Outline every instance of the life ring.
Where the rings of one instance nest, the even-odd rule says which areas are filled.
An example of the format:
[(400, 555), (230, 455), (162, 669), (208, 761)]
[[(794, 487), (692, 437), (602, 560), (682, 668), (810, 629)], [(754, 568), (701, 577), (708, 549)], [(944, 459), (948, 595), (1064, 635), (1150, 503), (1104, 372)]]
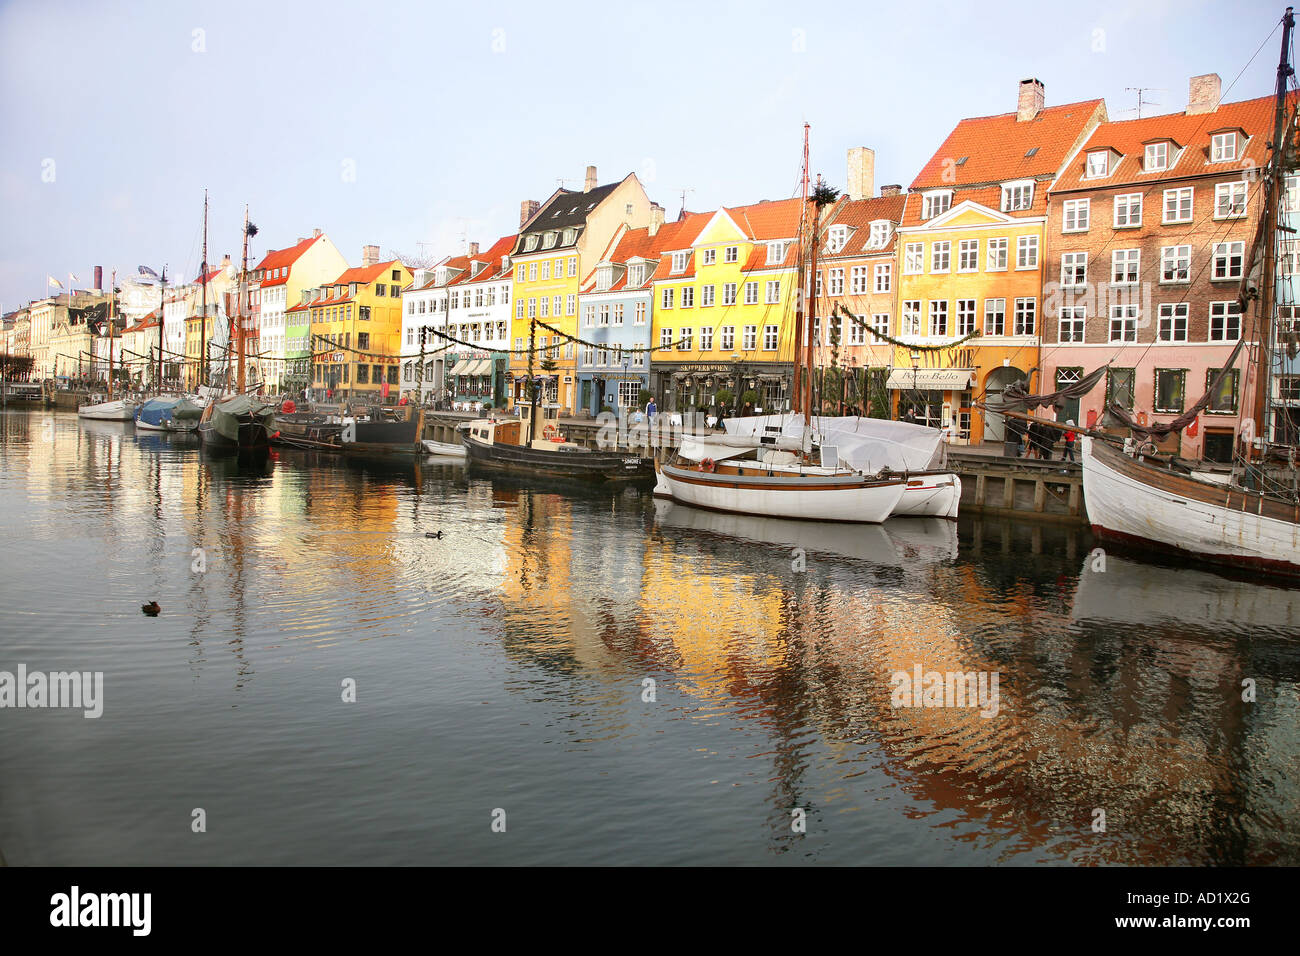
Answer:
[(700, 471), (711, 473), (715, 471), (716, 464), (712, 458), (704, 458), (700, 463)]
[(543, 438), (552, 441), (558, 441), (562, 440), (557, 428), (551, 424), (546, 424), (543, 429)]

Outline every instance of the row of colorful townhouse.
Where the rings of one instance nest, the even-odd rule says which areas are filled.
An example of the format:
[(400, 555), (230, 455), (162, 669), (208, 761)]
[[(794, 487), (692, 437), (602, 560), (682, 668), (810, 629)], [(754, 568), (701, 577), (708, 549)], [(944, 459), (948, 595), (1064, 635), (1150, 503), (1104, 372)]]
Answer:
[[(957, 442), (1002, 441), (1004, 420), (992, 411), (1008, 384), (1024, 380), (1036, 392), (1057, 391), (1104, 364), (1109, 370), (1092, 393), (1063, 402), (1062, 419), (1097, 420), (1110, 400), (1157, 420), (1172, 418), (1194, 402), (1252, 324), (1237, 313), (1236, 298), (1246, 253), (1261, 216), (1261, 167), (1272, 122), (1272, 98), (1221, 104), (1218, 76), (1194, 76), (1184, 112), (1111, 122), (1101, 99), (1049, 107), (1037, 79), (1019, 84), (1015, 112), (960, 121), (908, 188), (875, 188), (872, 150), (850, 149), (844, 194), (821, 213), (812, 336), (821, 406), (824, 410), (905, 417), (952, 429)], [(547, 398), (571, 412), (640, 408), (649, 393), (665, 412), (717, 411), (725, 405), (772, 411), (790, 408), (798, 241), (804, 209), (798, 197), (682, 215), (669, 223), (634, 175), (602, 186), (589, 166), (583, 190), (558, 189), (546, 202), (524, 202), (518, 232), (417, 273), (403, 295), (400, 387), (408, 395), (471, 407), (502, 407), (523, 398), (528, 377), (541, 378)], [(1247, 348), (1196, 427), (1181, 438), (1183, 454), (1224, 457), (1251, 410)], [(1272, 398), (1281, 415), (1292, 414), (1300, 384), (1291, 358)], [(1283, 286), (1292, 281), (1297, 256), (1282, 256)], [(1283, 318), (1281, 334), (1295, 334), (1294, 321)], [(1296, 210), (1293, 180), (1285, 209)]]

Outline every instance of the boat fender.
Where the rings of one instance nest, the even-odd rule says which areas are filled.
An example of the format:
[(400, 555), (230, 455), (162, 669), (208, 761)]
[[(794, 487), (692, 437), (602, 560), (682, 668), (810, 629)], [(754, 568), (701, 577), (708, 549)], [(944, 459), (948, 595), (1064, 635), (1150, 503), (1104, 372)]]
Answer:
[(710, 473), (715, 472), (716, 464), (712, 458), (706, 458), (701, 461), (700, 466), (701, 471)]

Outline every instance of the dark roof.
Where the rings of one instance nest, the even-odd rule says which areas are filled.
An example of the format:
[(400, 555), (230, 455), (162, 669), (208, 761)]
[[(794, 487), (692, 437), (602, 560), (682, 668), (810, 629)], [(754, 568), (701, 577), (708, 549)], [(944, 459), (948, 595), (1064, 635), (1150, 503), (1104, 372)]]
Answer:
[[(525, 237), (570, 227), (580, 227), (584, 225), (589, 214), (620, 185), (622, 181), (596, 187), (588, 192), (573, 190), (563, 190), (555, 195), (520, 233), (520, 248)], [(564, 244), (558, 241), (555, 248)]]

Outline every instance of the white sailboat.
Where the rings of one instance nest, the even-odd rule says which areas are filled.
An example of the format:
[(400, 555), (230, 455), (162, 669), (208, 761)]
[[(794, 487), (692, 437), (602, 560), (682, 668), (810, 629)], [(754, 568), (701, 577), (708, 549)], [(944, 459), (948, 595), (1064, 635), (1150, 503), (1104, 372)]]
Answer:
[(78, 418), (101, 421), (133, 421), (139, 404), (128, 397), (113, 400), (112, 393), (113, 336), (113, 308), (116, 292), (115, 272), (111, 276), (107, 324), (107, 336), (109, 340), (108, 374), (107, 373), (108, 393), (102, 400), (90, 402), (78, 407)]

